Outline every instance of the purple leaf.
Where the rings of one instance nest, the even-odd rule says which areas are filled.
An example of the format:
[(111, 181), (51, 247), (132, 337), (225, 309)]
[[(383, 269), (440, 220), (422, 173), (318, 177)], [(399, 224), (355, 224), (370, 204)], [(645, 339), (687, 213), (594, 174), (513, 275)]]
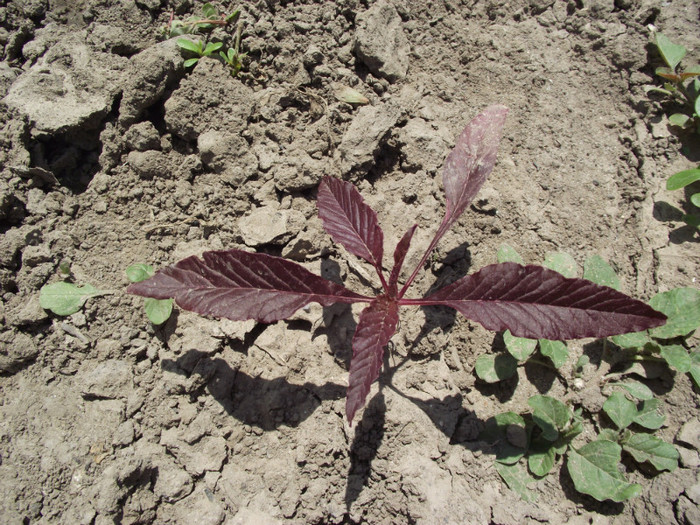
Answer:
[(488, 107), (467, 124), (457, 140), (455, 146), (446, 159), (443, 171), (443, 184), (446, 196), (446, 213), (434, 237), (417, 266), (398, 294), (399, 299), (403, 297), (430, 254), (442, 237), (458, 219), (476, 195), (495, 165), (497, 151), (508, 109), (500, 104)]
[(350, 183), (326, 176), (319, 187), (317, 202), (320, 217), (326, 230), (335, 242), (341, 244), (351, 253), (366, 260), (380, 272), (383, 253), (383, 232), (378, 224), (377, 215), (365, 202), (355, 187)]
[(237, 250), (204, 252), (203, 259), (192, 256), (158, 272), (151, 278), (129, 286), (127, 291), (132, 294), (159, 299), (174, 298), (180, 308), (201, 314), (237, 320), (253, 319), (267, 323), (287, 318), (300, 308), (312, 302), (317, 302), (325, 306), (338, 302), (348, 303), (373, 301), (372, 299), (355, 293), (340, 285), (313, 274), (301, 266), (283, 258)]
[(361, 314), (352, 343), (353, 353), (350, 367), (349, 380), (346, 403), (346, 415), (351, 426), (356, 411), (364, 405), (372, 383), (378, 378), (381, 369), (383, 358), (383, 350), (395, 332), (399, 319), (397, 302), (384, 296), (378, 296)]
[(400, 304), (427, 305), (446, 305), (454, 308), (470, 319), (478, 322), (488, 329), (496, 331), (509, 329), (513, 335), (528, 338), (559, 340), (588, 337), (604, 337), (617, 334), (640, 331), (664, 324), (666, 317), (645, 304), (611, 288), (598, 285), (584, 279), (566, 278), (557, 272), (538, 266), (524, 266), (514, 263), (503, 263), (488, 266), (445, 287), (425, 299), (400, 301)]
[(401, 269), (411, 243), (412, 237), (418, 225), (413, 225), (404, 235), (397, 245), (394, 254), (394, 264), (389, 280), (389, 288), (395, 294), (397, 290), (397, 283)]
[(494, 167), (502, 130), (508, 110), (505, 106), (495, 105), (487, 108), (467, 125), (458, 138), (454, 148), (446, 159), (443, 171), (443, 184), (447, 200), (445, 221), (446, 225), (445, 232), (458, 219), (476, 195)]

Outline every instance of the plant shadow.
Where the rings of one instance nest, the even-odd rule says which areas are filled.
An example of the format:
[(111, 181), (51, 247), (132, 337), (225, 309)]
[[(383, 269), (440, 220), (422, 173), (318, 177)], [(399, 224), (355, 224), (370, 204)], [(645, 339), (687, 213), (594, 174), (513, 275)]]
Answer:
[[(683, 210), (680, 209), (664, 201), (659, 201), (654, 203), (653, 214), (654, 218), (660, 222), (671, 223), (683, 223), (683, 217), (686, 215), (700, 215), (700, 210), (693, 206), (689, 199), (691, 193), (686, 190), (686, 198), (683, 204)], [(687, 224), (683, 224), (669, 232), (669, 241), (673, 244), (681, 244), (691, 242), (700, 242), (700, 238), (697, 228)]]
[[(281, 377), (270, 379), (259, 377), (253, 377), (242, 371), (231, 367), (227, 361), (220, 357), (212, 357), (205, 353), (197, 350), (190, 350), (175, 360), (165, 359), (160, 362), (163, 370), (183, 376), (186, 380), (185, 384), (190, 386), (187, 390), (205, 389), (226, 411), (229, 415), (248, 425), (258, 427), (265, 431), (273, 430), (282, 425), (294, 427), (306, 419), (326, 400), (342, 399), (345, 395), (346, 386), (328, 382), (322, 385), (318, 385), (308, 382), (301, 384), (294, 384)], [(190, 374), (186, 371), (195, 363)]]
[(372, 462), (376, 457), (380, 446), (384, 438), (386, 422), (386, 406), (383, 392), (380, 384), (380, 391), (371, 398), (364, 410), (361, 420), (357, 423), (349, 454), (350, 458), (350, 465), (346, 483), (345, 502), (348, 511), (367, 485), (372, 471)]

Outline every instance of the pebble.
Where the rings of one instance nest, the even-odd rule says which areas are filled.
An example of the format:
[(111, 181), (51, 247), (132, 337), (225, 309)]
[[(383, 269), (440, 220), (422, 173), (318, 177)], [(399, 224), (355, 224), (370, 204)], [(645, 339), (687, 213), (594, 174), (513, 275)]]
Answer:
[(690, 445), (697, 450), (700, 450), (700, 420), (697, 418), (693, 418), (685, 423), (681, 428), (676, 436), (676, 439), (681, 442)]
[(408, 69), (410, 46), (402, 27), (401, 17), (391, 2), (381, 0), (366, 11), (357, 15), (356, 19), (357, 29), (355, 34), (354, 49), (357, 56), (368, 68), (375, 75), (385, 78), (391, 82), (395, 82), (405, 77)]

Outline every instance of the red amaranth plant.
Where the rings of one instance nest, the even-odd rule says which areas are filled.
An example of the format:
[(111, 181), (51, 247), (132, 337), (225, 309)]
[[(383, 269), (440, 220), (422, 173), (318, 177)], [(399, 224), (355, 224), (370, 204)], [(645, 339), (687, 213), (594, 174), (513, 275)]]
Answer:
[(383, 268), (383, 233), (374, 210), (368, 206), (352, 184), (326, 176), (319, 187), (317, 203), (323, 225), (334, 241), (342, 245), (351, 253), (366, 260), (376, 269), (383, 291), (376, 297), (363, 296), (314, 274), (297, 264), (279, 257), (236, 250), (204, 252), (202, 259), (192, 256), (160, 271), (149, 279), (129, 286), (128, 293), (159, 299), (174, 298), (179, 307), (199, 314), (238, 320), (254, 319), (260, 322), (269, 323), (288, 318), (297, 310), (312, 302), (327, 306), (336, 303), (370, 303), (361, 313), (353, 339), (346, 407), (347, 418), (351, 425), (356, 412), (364, 405), (372, 383), (379, 377), (384, 349), (397, 329), (400, 306), (442, 305), (451, 307), (490, 330), (509, 330), (515, 336), (537, 339), (561, 340), (586, 337), (602, 337), (652, 328), (664, 324), (667, 317), (645, 304), (613, 289), (582, 279), (566, 278), (554, 271), (538, 266), (507, 263), (489, 265), (421, 299), (404, 298), (405, 294), (440, 239), (458, 219), (476, 195), (494, 166), (498, 146), (507, 111), (504, 106), (491, 106), (471, 121), (459, 136), (455, 147), (447, 157), (443, 173), (443, 182), (446, 198), (446, 213), (432, 241), (409, 278), (399, 290), (398, 278), (417, 225), (412, 225), (397, 245), (393, 255), (394, 265), (387, 281)]

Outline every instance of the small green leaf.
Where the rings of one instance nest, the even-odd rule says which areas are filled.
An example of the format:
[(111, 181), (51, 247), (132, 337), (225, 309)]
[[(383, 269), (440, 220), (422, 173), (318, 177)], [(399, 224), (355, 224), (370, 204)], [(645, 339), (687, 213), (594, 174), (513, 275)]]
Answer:
[(139, 263), (127, 267), (125, 271), (128, 279), (133, 283), (140, 282), (149, 278), (153, 276), (155, 272), (152, 266), (150, 265)]
[[(689, 225), (698, 229), (700, 229), (700, 216), (692, 215), (688, 214), (683, 216), (682, 219), (685, 223)], [(700, 127), (698, 130), (698, 134), (700, 134)]]
[(697, 207), (700, 207), (700, 193), (696, 193), (692, 195), (691, 195), (690, 199), (691, 203)]
[(588, 355), (584, 354), (582, 354), (577, 360), (575, 364), (574, 369), (577, 373), (582, 371), (584, 367), (588, 365), (590, 363), (590, 359)]
[(666, 187), (667, 190), (677, 190), (683, 188), (696, 181), (700, 180), (700, 169), (696, 168), (682, 171), (673, 175), (667, 180)]
[(202, 54), (202, 41), (192, 41), (188, 39), (184, 38), (180, 38), (175, 42), (179, 47), (183, 49), (194, 53), (200, 55)]
[(645, 332), (638, 332), (618, 335), (610, 337), (611, 341), (621, 348), (640, 348), (651, 341), (648, 332), (644, 331)]
[(655, 74), (664, 78), (665, 79), (672, 80), (676, 83), (680, 79), (679, 75), (672, 69), (668, 67), (657, 67), (655, 70)]
[(667, 363), (681, 373), (685, 373), (689, 372), (692, 364), (690, 355), (684, 347), (680, 345), (662, 345), (660, 351), (661, 355)]
[(668, 118), (669, 124), (679, 127), (684, 128), (690, 123), (691, 119), (689, 116), (681, 113), (671, 114)]
[(640, 463), (647, 461), (651, 463), (656, 469), (661, 470), (674, 471), (678, 465), (679, 454), (676, 448), (672, 445), (651, 434), (641, 433), (637, 433), (631, 435), (623, 445), (623, 449), (629, 453)]
[(565, 364), (568, 359), (569, 351), (565, 343), (561, 341), (554, 341), (543, 339), (539, 339), (540, 351), (544, 356), (549, 357), (556, 368), (559, 368)]
[(618, 386), (624, 388), (629, 394), (638, 399), (644, 401), (649, 400), (654, 398), (653, 393), (649, 387), (642, 383), (638, 381), (634, 380), (629, 380), (619, 383), (611, 383), (610, 386)]
[(507, 350), (513, 357), (519, 361), (524, 361), (535, 351), (537, 344), (537, 340), (522, 338), (513, 336), (509, 330), (506, 330), (503, 335), (504, 342)]
[(573, 257), (566, 253), (560, 252), (551, 252), (546, 254), (543, 266), (556, 271), (566, 277), (571, 278), (578, 276), (578, 267)]
[(593, 255), (586, 260), (584, 264), (584, 269), (583, 278), (591, 281), (597, 284), (610, 287), (619, 290), (620, 288), (620, 281), (612, 267), (601, 257), (597, 255)]
[(665, 416), (659, 412), (659, 408), (660, 402), (656, 399), (651, 399), (643, 402), (637, 413), (634, 417), (634, 423), (651, 430), (655, 430), (661, 428), (665, 421)]
[(528, 404), (533, 410), (532, 419), (542, 431), (542, 437), (549, 441), (555, 441), (559, 436), (559, 431), (564, 429), (572, 417), (572, 413), (568, 406), (558, 400), (548, 396), (536, 395), (529, 398)]
[(652, 329), (650, 332), (653, 337), (665, 339), (688, 335), (700, 326), (700, 290), (689, 288), (678, 288), (653, 296), (649, 303), (651, 307), (665, 314), (668, 318), (665, 325)]
[(501, 244), (498, 249), (497, 254), (497, 259), (499, 263), (512, 262), (520, 264), (524, 264), (522, 258), (513, 247), (507, 244)]
[(700, 388), (700, 352), (696, 348), (691, 354), (691, 367), (689, 373), (696, 386)]
[(211, 3), (207, 2), (202, 7), (202, 13), (205, 18), (210, 19), (217, 18), (218, 14), (216, 9), (215, 9)]
[(544, 477), (550, 472), (554, 465), (556, 453), (552, 442), (546, 440), (541, 438), (539, 438), (532, 441), (528, 454), (528, 467), (533, 474), (538, 477)]
[(211, 42), (206, 45), (206, 46), (202, 54), (205, 56), (209, 56), (213, 53), (219, 50), (223, 46), (223, 42)]
[(495, 355), (492, 354), (479, 356), (476, 361), (475, 366), (476, 373), (479, 378), (488, 383), (495, 383), (509, 378), (515, 374), (517, 369), (517, 361), (509, 354), (502, 353)]
[(677, 45), (671, 42), (666, 36), (659, 32), (655, 33), (655, 43), (665, 63), (674, 71), (686, 54), (687, 50), (681, 45)]
[(573, 481), (577, 491), (591, 496), (600, 501), (610, 500), (620, 502), (641, 494), (643, 488), (637, 484), (629, 484), (618, 470), (618, 464), (621, 459), (621, 447), (616, 443), (606, 440), (590, 442), (577, 450), (571, 449), (568, 454), (567, 469)]
[(144, 306), (147, 316), (152, 323), (156, 325), (159, 325), (165, 322), (171, 315), (173, 307), (173, 299), (165, 299), (161, 300), (150, 298), (146, 298), (144, 302)]
[(199, 60), (199, 58), (192, 58), (184, 61), (184, 67), (186, 68), (194, 66)]
[(617, 391), (610, 395), (603, 405), (603, 409), (608, 416), (619, 429), (624, 429), (632, 423), (637, 413), (636, 405), (626, 397), (622, 392)]
[(597, 440), (606, 440), (615, 442), (619, 442), (619, 432), (614, 430), (610, 428), (605, 428), (599, 431)]
[(695, 114), (696, 116), (700, 116), (700, 96), (699, 96), (695, 98), (694, 108)]
[[(495, 448), (496, 452), (496, 461), (505, 464), (511, 464), (515, 463), (524, 455), (527, 448), (527, 442), (528, 438), (525, 421), (521, 416), (513, 412), (506, 412), (492, 417), (486, 420), (483, 429), (479, 435), (479, 440), (486, 442)], [(515, 433), (523, 438), (521, 443), (514, 443), (515, 439), (510, 438), (518, 428), (523, 433), (517, 432)]]
[(42, 308), (50, 310), (57, 315), (64, 316), (70, 315), (79, 311), (88, 298), (106, 294), (106, 292), (97, 289), (89, 284), (79, 287), (73, 284), (64, 282), (59, 282), (43, 286), (40, 291), (40, 297), (39, 301)]
[(537, 494), (529, 489), (527, 484), (536, 483), (535, 479), (528, 475), (524, 469), (517, 465), (507, 465), (496, 463), (494, 466), (501, 477), (510, 489), (517, 493), (525, 502), (534, 502), (537, 498)]

